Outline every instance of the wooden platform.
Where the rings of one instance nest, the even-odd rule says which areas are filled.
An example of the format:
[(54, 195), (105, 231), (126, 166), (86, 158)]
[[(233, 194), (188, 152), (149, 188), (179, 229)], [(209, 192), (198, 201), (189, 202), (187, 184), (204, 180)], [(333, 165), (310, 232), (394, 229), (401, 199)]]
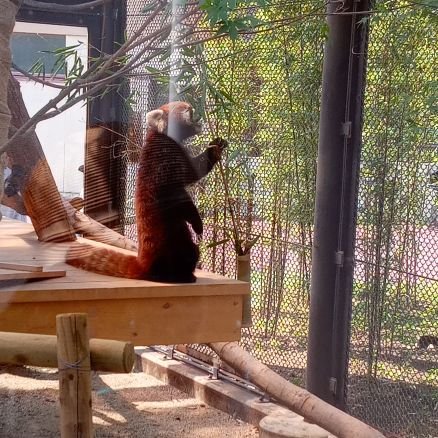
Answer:
[[(250, 292), (248, 284), (203, 271), (196, 271), (198, 281), (193, 284), (167, 284), (117, 278), (89, 273), (72, 267), (63, 263), (69, 243), (42, 243), (38, 241), (31, 225), (3, 218), (0, 222), (0, 262), (21, 263), (28, 265), (44, 265), (44, 271), (55, 271), (66, 270), (66, 277), (30, 281), (25, 279), (0, 281), (0, 331), (55, 334), (55, 318), (58, 313), (83, 312), (88, 314), (90, 337), (129, 341), (137, 345), (192, 343), (239, 340), (241, 323), (243, 297)], [(99, 247), (104, 245), (86, 241)], [(0, 274), (7, 271), (0, 269)]]

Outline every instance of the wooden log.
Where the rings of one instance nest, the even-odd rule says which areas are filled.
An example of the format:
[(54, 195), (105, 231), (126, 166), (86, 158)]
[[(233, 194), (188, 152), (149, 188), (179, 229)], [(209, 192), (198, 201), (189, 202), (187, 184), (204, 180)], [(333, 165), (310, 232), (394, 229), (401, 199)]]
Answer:
[(27, 215), (27, 213), (22, 197), (19, 195), (10, 196), (3, 195), (3, 196), (0, 200), (0, 204), (4, 205), (14, 210), (18, 213), (23, 215)]
[(308, 421), (318, 425), (340, 438), (384, 438), (384, 435), (371, 427), (320, 399), (306, 390), (295, 385), (280, 376), (265, 365), (253, 357), (235, 342), (217, 342), (208, 344), (219, 356), (222, 360), (228, 363), (238, 374), (242, 375), (279, 402), (296, 413), (302, 416)]
[(113, 230), (98, 222), (80, 211), (76, 210), (68, 201), (64, 200), (64, 204), (70, 223), (76, 232), (84, 234), (88, 239), (111, 245), (117, 247), (134, 251), (137, 251), (138, 247), (135, 242)]
[[(58, 366), (57, 357), (57, 337), (53, 335), (27, 334), (8, 332), (0, 332), (0, 364), (21, 365), (27, 365), (43, 367), (51, 367), (55, 368)], [(90, 339), (89, 343), (90, 347), (90, 362), (92, 370), (117, 373), (127, 373), (131, 372), (135, 361), (135, 354), (133, 344), (129, 342), (99, 339)]]
[(329, 438), (333, 436), (318, 426), (306, 422), (300, 417), (292, 416), (283, 415), (268, 415), (259, 422), (260, 438)]
[[(77, 209), (78, 204), (74, 201), (80, 198), (74, 198), (70, 200), (63, 199), (64, 208), (70, 224), (76, 233), (80, 233), (87, 236), (88, 239), (111, 245), (117, 247), (133, 251), (137, 251), (138, 247), (137, 243), (100, 223), (91, 218)], [(12, 197), (7, 197), (6, 194), (0, 202), (2, 204), (10, 207), (21, 214), (28, 215), (21, 197), (22, 196), (16, 195)]]
[[(8, 138), (8, 134), (11, 117), (7, 102), (7, 87), (8, 89), (7, 78), (10, 70), (11, 62), (10, 39), (15, 23), (15, 17), (21, 5), (21, 1), (16, 1), (0, 0), (0, 79), (0, 147), (4, 145)], [(5, 165), (2, 159), (2, 154), (0, 151), (0, 200), (2, 199), (4, 191), (4, 171)], [(3, 217), (0, 211), (0, 220)]]
[[(14, 142), (6, 151), (13, 164), (20, 165), (24, 170), (26, 177), (21, 191), (26, 211), (30, 218), (40, 241), (72, 241), (76, 239), (73, 229), (70, 224), (60, 195), (36, 133), (32, 132)], [(19, 82), (10, 74), (9, 78), (8, 93), (8, 103), (12, 116), (10, 133), (30, 119), (21, 94)]]
[(56, 316), (57, 334), (57, 352), (59, 376), (60, 420), (61, 438), (91, 438), (93, 434), (92, 426), (90, 356), (87, 320), (87, 314), (61, 314)]

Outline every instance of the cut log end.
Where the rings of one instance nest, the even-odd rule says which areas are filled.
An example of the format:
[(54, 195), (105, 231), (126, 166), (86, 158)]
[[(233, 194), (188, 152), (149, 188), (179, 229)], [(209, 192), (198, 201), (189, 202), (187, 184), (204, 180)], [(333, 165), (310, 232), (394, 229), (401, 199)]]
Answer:
[(291, 414), (290, 416), (282, 415), (270, 415), (265, 417), (261, 420), (259, 425), (260, 429), (260, 438), (328, 438), (333, 437), (333, 435), (316, 425), (305, 422), (301, 417)]

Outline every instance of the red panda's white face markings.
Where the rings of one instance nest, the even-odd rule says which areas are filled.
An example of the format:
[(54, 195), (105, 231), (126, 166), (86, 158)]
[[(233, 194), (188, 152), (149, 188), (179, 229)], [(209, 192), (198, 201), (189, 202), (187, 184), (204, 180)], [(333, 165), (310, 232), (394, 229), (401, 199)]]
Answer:
[(149, 112), (146, 116), (148, 128), (160, 133), (165, 133), (176, 141), (179, 142), (185, 139), (201, 132), (202, 128), (201, 124), (196, 120), (194, 118), (194, 109), (187, 103), (177, 101), (164, 105), (159, 109)]
[(147, 113), (146, 118), (147, 125), (148, 129), (151, 129), (160, 133), (164, 133), (167, 127), (167, 122), (164, 117), (164, 111), (160, 109), (156, 109)]

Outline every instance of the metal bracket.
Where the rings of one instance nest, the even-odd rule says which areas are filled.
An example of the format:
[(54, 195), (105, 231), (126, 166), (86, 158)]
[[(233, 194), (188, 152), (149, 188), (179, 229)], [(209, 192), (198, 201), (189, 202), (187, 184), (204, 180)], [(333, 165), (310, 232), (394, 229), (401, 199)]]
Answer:
[(171, 345), (167, 347), (166, 352), (163, 358), (165, 360), (170, 360), (174, 359), (175, 345)]
[(219, 380), (219, 374), (220, 366), (220, 362), (214, 359), (213, 360), (213, 364), (210, 370), (210, 372), (209, 379), (214, 380)]
[(219, 380), (219, 368), (217, 366), (213, 365), (210, 370), (210, 372), (209, 379), (214, 380)]
[(259, 401), (261, 403), (267, 403), (271, 402), (271, 399), (269, 395), (266, 392), (264, 393), (260, 396)]
[(335, 252), (335, 265), (340, 266), (338, 267), (343, 267), (344, 263), (344, 251), (339, 251)]
[(347, 121), (342, 124), (342, 136), (343, 134), (346, 138), (350, 138), (351, 137), (352, 127), (352, 123), (351, 121)]
[(329, 389), (332, 393), (335, 397), (336, 396), (337, 390), (337, 379), (333, 377), (332, 376), (329, 380)]

